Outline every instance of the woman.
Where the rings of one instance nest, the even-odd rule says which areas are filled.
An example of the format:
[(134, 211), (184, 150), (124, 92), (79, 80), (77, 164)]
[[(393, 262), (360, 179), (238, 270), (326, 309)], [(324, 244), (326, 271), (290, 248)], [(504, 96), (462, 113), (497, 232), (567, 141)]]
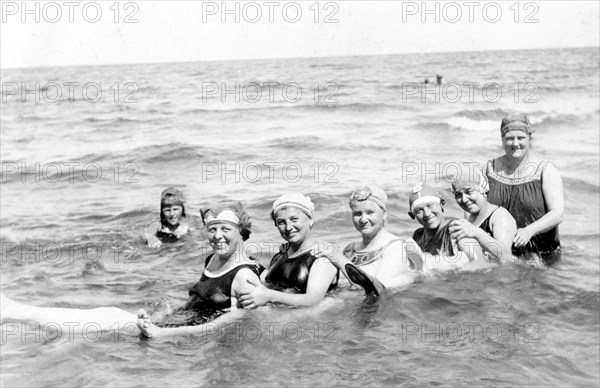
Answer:
[(161, 246), (163, 242), (173, 242), (177, 240), (187, 233), (189, 229), (187, 222), (182, 222), (182, 217), (186, 217), (183, 194), (178, 190), (170, 186), (161, 193), (160, 214), (160, 221), (152, 222), (144, 231), (142, 236), (150, 248), (157, 248)]
[(488, 202), (487, 197), (489, 186), (487, 179), (479, 171), (472, 176), (459, 177), (452, 182), (452, 191), (458, 204), (467, 214), (467, 218), (451, 221), (449, 228), (452, 237), (459, 241), (465, 238), (474, 238), (483, 249), (485, 257), (497, 262), (512, 262), (514, 258), (512, 254), (511, 248), (517, 229), (515, 220), (505, 208), (497, 206)]
[(271, 302), (284, 304), (290, 306), (311, 306), (320, 302), (325, 296), (327, 292), (337, 284), (337, 270), (328, 259), (319, 259), (313, 254), (318, 244), (312, 233), (314, 210), (314, 205), (309, 198), (300, 193), (288, 193), (276, 200), (272, 207), (271, 216), (281, 236), (286, 242), (272, 259), (268, 270), (264, 271), (261, 277), (264, 285), (253, 281), (253, 289), (243, 294), (239, 299), (245, 308), (255, 308)]
[[(235, 313), (223, 314), (224, 311), (234, 311), (241, 307), (237, 298), (254, 283), (259, 281), (256, 263), (246, 255), (244, 241), (248, 239), (251, 232), (251, 220), (240, 203), (235, 203), (206, 209), (201, 212), (203, 221), (207, 227), (208, 235), (213, 252), (205, 261), (205, 267), (202, 277), (189, 291), (190, 297), (187, 303), (177, 312), (189, 319), (187, 323), (194, 323), (198, 317), (205, 323), (208, 318), (216, 318), (210, 322), (211, 327), (221, 322), (225, 322), (237, 316)], [(160, 328), (152, 324), (147, 314), (142, 310), (136, 315), (117, 308), (101, 308), (86, 310), (59, 308), (45, 308), (23, 305), (2, 296), (2, 320), (34, 321), (41, 324), (65, 322), (64, 325), (79, 323), (74, 327), (79, 330), (91, 323), (96, 328), (102, 331), (120, 329), (124, 330), (129, 334), (134, 334), (131, 328), (138, 328), (146, 336), (162, 336), (204, 332), (206, 325), (186, 326), (171, 328)]]
[(533, 132), (527, 115), (516, 113), (505, 117), (501, 124), (501, 135), (505, 155), (487, 162), (483, 173), (488, 178), (490, 186), (488, 198), (491, 203), (506, 208), (515, 219), (518, 228), (513, 242), (513, 254), (528, 260), (541, 261), (547, 265), (551, 265), (560, 259), (561, 253), (558, 226), (562, 221), (564, 210), (564, 198), (561, 178), (554, 164), (535, 155), (531, 152)]

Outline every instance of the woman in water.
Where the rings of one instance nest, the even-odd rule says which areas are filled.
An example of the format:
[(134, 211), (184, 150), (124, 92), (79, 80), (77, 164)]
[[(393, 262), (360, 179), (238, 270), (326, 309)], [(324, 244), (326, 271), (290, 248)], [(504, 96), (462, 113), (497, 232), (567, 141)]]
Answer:
[(453, 238), (459, 241), (465, 238), (474, 238), (482, 248), (485, 257), (497, 262), (513, 262), (514, 258), (512, 254), (511, 248), (517, 229), (515, 220), (505, 208), (489, 203), (487, 197), (489, 186), (487, 179), (478, 170), (474, 176), (464, 176), (454, 180), (451, 187), (457, 203), (467, 214), (466, 219), (458, 219), (450, 222), (449, 230)]
[(534, 132), (526, 115), (519, 113), (507, 115), (502, 121), (500, 130), (505, 154), (498, 158), (488, 161), (484, 169), (484, 174), (489, 179), (490, 188), (487, 199), (492, 203), (506, 208), (515, 219), (518, 228), (512, 244), (513, 254), (529, 261), (537, 262), (541, 261), (547, 265), (551, 265), (560, 259), (561, 253), (558, 226), (562, 221), (564, 210), (564, 200), (562, 180), (554, 164), (535, 155), (531, 151)]
[(318, 247), (318, 243), (312, 234), (314, 210), (314, 205), (309, 198), (300, 193), (289, 193), (282, 196), (273, 203), (271, 216), (281, 236), (286, 242), (272, 259), (268, 270), (263, 272), (261, 278), (263, 285), (258, 282), (253, 283), (254, 288), (240, 297), (241, 304), (246, 308), (255, 308), (271, 302), (284, 304), (290, 306), (311, 306), (320, 302), (325, 296), (327, 292), (337, 284), (337, 269), (325, 258), (319, 259), (313, 254)]
[(178, 190), (170, 186), (161, 193), (160, 212), (160, 221), (156, 221), (149, 225), (144, 231), (142, 236), (150, 248), (157, 248), (161, 246), (163, 242), (173, 242), (180, 238), (188, 232), (189, 227), (186, 221), (182, 221), (182, 217), (186, 217), (183, 194)]
[(361, 235), (361, 240), (348, 244), (343, 251), (343, 256), (337, 256), (330, 260), (346, 275), (350, 281), (363, 287), (368, 294), (379, 295), (384, 289), (401, 287), (414, 282), (415, 270), (422, 269), (422, 260), (420, 256), (413, 254), (414, 248), (407, 245), (399, 238), (385, 229), (387, 218), (387, 196), (383, 190), (377, 187), (362, 186), (354, 189), (349, 197), (349, 205), (352, 215), (352, 221), (356, 229)]
[[(189, 291), (190, 297), (187, 303), (180, 309), (178, 313), (197, 315), (204, 320), (208, 317), (219, 316), (210, 322), (213, 325), (227, 321), (237, 315), (232, 313), (241, 306), (237, 298), (255, 283), (259, 281), (256, 263), (247, 256), (244, 244), (251, 232), (251, 220), (240, 203), (204, 209), (201, 213), (208, 232), (209, 239), (213, 252), (205, 261), (205, 267), (202, 277)], [(86, 310), (65, 308), (45, 308), (20, 304), (2, 295), (1, 305), (3, 321), (26, 321), (35, 322), (41, 325), (51, 324), (65, 326), (65, 330), (81, 330), (91, 324), (98, 330), (105, 331), (123, 330), (129, 334), (134, 334), (140, 331), (147, 336), (159, 336), (184, 334), (202, 332), (206, 330), (204, 325), (169, 328), (159, 328), (151, 323), (147, 314), (142, 310), (136, 315), (114, 307), (99, 308)], [(223, 314), (224, 310), (231, 313)]]

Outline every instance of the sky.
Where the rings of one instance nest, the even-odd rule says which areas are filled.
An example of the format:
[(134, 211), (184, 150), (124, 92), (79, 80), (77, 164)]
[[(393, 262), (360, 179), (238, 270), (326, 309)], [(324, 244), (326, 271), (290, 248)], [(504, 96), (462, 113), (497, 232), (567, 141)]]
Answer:
[(599, 46), (599, 30), (600, 1), (373, 1), (207, 1), (62, 1), (0, 1), (2, 16), (0, 28), (0, 68), (7, 68), (223, 60), (389, 54)]

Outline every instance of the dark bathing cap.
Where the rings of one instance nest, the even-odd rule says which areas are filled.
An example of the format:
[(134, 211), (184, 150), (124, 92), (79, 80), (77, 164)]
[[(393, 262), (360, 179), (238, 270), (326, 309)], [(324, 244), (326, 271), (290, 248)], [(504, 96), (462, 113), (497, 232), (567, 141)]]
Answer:
[(168, 188), (164, 190), (161, 194), (161, 208), (168, 206), (178, 205), (179, 206), (183, 206), (185, 201), (184, 197), (182, 192), (172, 187), (168, 187)]
[(501, 136), (503, 137), (507, 132), (515, 130), (521, 131), (531, 136), (535, 132), (531, 129), (531, 125), (529, 119), (525, 114), (519, 113), (513, 113), (508, 115), (502, 120), (501, 125)]

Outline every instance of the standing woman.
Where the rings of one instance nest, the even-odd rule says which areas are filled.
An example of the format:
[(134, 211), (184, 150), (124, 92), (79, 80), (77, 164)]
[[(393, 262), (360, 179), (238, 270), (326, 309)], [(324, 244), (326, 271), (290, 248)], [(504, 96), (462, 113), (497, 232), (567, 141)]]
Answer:
[(318, 248), (318, 243), (312, 234), (314, 209), (314, 205), (309, 198), (300, 193), (287, 193), (274, 202), (272, 209), (271, 216), (281, 236), (286, 242), (272, 259), (269, 268), (262, 273), (261, 279), (264, 285), (257, 282), (252, 283), (255, 287), (249, 292), (245, 292), (239, 299), (244, 308), (255, 308), (271, 302), (294, 306), (311, 306), (320, 302), (325, 296), (328, 290), (336, 286), (338, 274), (336, 269), (328, 259), (315, 257), (315, 252)]
[(507, 209), (516, 220), (518, 230), (513, 241), (513, 253), (529, 261), (541, 261), (547, 265), (551, 265), (560, 259), (561, 253), (558, 226), (562, 221), (564, 210), (564, 200), (562, 180), (554, 164), (535, 155), (531, 152), (533, 133), (528, 117), (520, 112), (505, 116), (501, 124), (501, 135), (505, 155), (488, 162), (483, 170), (491, 185), (488, 195), (489, 202)]

